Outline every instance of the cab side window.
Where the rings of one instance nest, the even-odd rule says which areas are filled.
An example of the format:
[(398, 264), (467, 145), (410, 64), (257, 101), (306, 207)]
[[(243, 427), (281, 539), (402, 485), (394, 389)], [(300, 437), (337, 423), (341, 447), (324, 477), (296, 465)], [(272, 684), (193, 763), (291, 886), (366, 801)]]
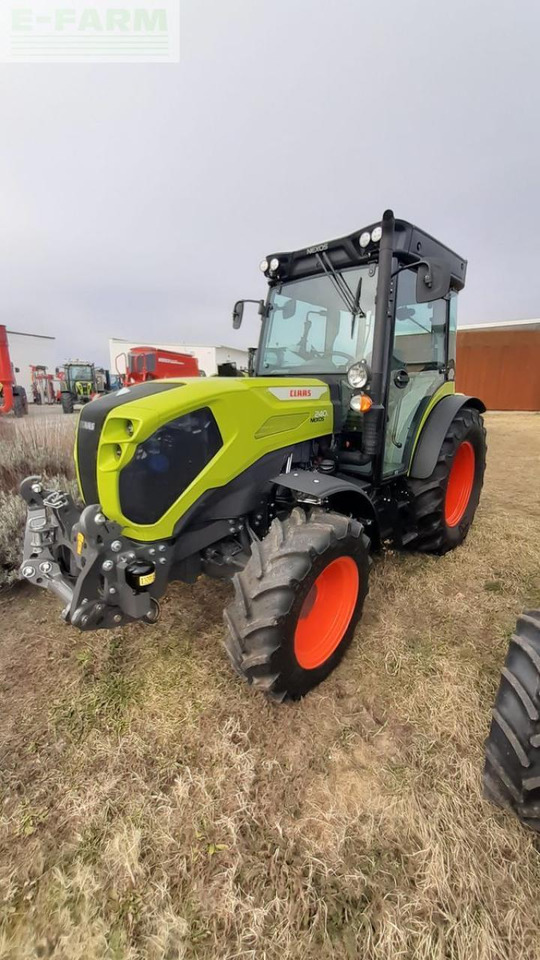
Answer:
[(448, 328), (448, 300), (444, 299), (419, 304), (416, 300), (416, 272), (406, 269), (398, 275), (397, 284), (394, 336), (392, 347), (388, 397), (388, 416), (385, 441), (384, 475), (389, 476), (405, 471), (408, 466), (412, 443), (420, 420), (433, 393), (445, 382)]
[(448, 310), (448, 302), (444, 299), (420, 304), (416, 303), (416, 273), (408, 270), (400, 274), (398, 283), (394, 347), (395, 360), (401, 363), (411, 373), (440, 369), (445, 363)]

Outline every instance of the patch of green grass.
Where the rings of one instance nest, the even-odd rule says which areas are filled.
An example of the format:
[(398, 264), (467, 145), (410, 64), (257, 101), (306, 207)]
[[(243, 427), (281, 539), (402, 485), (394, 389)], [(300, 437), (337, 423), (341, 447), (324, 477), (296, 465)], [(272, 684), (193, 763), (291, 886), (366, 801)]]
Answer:
[(28, 837), (35, 833), (39, 826), (45, 822), (47, 814), (45, 810), (36, 807), (25, 801), (22, 805), (19, 818), (18, 831), (21, 836)]
[(497, 580), (491, 580), (484, 583), (484, 589), (488, 592), (500, 594), (504, 594), (505, 590), (505, 585), (501, 581)]
[(52, 718), (56, 729), (76, 740), (82, 740), (95, 728), (112, 732), (122, 732), (126, 729), (129, 719), (129, 710), (142, 685), (142, 677), (128, 675), (125, 670), (122, 641), (115, 637), (109, 641), (108, 654), (100, 671), (91, 669), (93, 661), (92, 651), (82, 649), (77, 656), (82, 668), (81, 686), (75, 695), (66, 700), (60, 700), (52, 707)]

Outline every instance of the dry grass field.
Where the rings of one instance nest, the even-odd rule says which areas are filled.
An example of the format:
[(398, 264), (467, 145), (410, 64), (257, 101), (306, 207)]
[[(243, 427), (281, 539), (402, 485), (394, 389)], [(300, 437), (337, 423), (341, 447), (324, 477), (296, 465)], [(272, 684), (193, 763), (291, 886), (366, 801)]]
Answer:
[(331, 960), (536, 960), (540, 954), (540, 843), (515, 821), (482, 800), (480, 785), (484, 740), (508, 638), (520, 610), (540, 603), (540, 416), (488, 415), (488, 473), (478, 515), (465, 546), (442, 559), (389, 553), (376, 559), (365, 615), (348, 656), (330, 680), (299, 704), (276, 707), (253, 693), (232, 674), (223, 652), (221, 611), (230, 588), (210, 581), (170, 589), (159, 626), (83, 635), (59, 622), (59, 603), (24, 586), (0, 593), (1, 786), (0, 827), (0, 957), (66, 960)]

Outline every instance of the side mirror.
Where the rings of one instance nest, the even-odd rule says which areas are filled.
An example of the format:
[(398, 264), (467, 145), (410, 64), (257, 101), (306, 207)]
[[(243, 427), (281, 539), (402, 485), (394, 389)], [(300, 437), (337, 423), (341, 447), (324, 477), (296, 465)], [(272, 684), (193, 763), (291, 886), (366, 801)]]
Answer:
[(415, 310), (413, 308), (406, 306), (401, 306), (396, 309), (396, 321), (405, 321), (414, 318), (415, 314)]
[(243, 316), (244, 310), (244, 302), (245, 301), (241, 300), (236, 302), (233, 309), (232, 320), (232, 324), (234, 329), (239, 329), (242, 323)]
[(282, 308), (282, 315), (284, 319), (289, 319), (296, 314), (296, 300), (290, 298)]
[(243, 299), (236, 302), (233, 309), (232, 322), (234, 329), (239, 329), (241, 325), (243, 317), (245, 303), (253, 303), (258, 305), (258, 312), (261, 317), (264, 317), (265, 313), (265, 304), (264, 300)]
[(431, 259), (426, 263), (421, 263), (418, 267), (416, 285), (416, 299), (417, 303), (425, 303), (441, 299), (447, 296), (450, 290), (451, 278), (451, 273), (449, 267), (442, 261), (435, 259)]

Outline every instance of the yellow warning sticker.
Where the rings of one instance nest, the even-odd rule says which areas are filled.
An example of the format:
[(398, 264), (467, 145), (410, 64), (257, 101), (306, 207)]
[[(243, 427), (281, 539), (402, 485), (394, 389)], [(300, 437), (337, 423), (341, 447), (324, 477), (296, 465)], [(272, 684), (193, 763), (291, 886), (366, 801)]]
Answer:
[(144, 586), (152, 584), (155, 581), (156, 577), (155, 571), (150, 573), (139, 577), (139, 585)]
[(85, 539), (83, 532), (78, 532), (76, 539), (76, 549), (77, 555), (81, 556), (84, 547)]

